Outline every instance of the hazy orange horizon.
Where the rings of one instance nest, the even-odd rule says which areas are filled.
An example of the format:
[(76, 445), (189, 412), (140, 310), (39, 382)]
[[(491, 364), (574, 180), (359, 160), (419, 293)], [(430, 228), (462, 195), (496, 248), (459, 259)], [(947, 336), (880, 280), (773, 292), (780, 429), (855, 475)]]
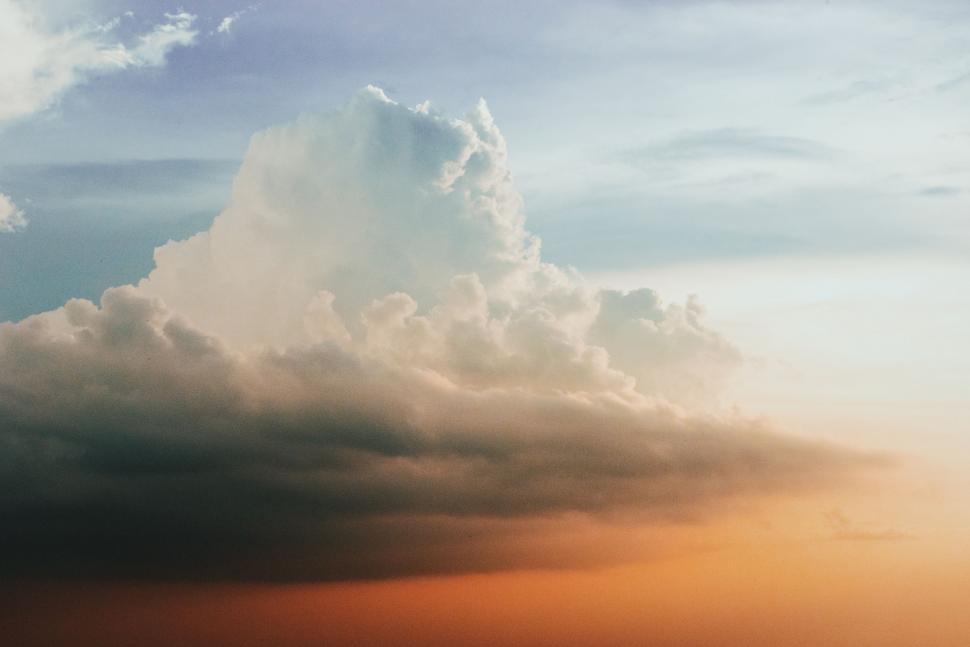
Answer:
[(287, 645), (427, 645), (615, 646), (658, 645), (677, 647), (910, 646), (964, 647), (970, 631), (970, 617), (963, 612), (970, 597), (970, 559), (956, 529), (906, 532), (855, 522), (835, 502), (849, 503), (853, 514), (865, 519), (867, 498), (879, 519), (892, 508), (905, 527), (928, 522), (923, 493), (889, 508), (874, 491), (864, 495), (823, 497), (796, 503), (782, 501), (747, 507), (734, 517), (714, 522), (645, 527), (621, 526), (606, 532), (587, 529), (607, 553), (637, 543), (652, 553), (648, 560), (607, 566), (396, 578), (369, 581), (295, 584), (139, 582), (32, 582), (3, 588), (0, 628), (10, 644), (26, 647), (45, 645)]
[(774, 553), (730, 553), (676, 558), (652, 564), (586, 571), (520, 572), (321, 585), (250, 585), (76, 584), (7, 591), (1, 619), (6, 641), (12, 645), (280, 645), (481, 645), (510, 644), (528, 646), (636, 645), (784, 647), (826, 645), (837, 647), (858, 645), (964, 647), (970, 623), (964, 612), (970, 587), (964, 575), (969, 564), (929, 563), (924, 555), (899, 555), (889, 546), (841, 545), (820, 550), (792, 549)]

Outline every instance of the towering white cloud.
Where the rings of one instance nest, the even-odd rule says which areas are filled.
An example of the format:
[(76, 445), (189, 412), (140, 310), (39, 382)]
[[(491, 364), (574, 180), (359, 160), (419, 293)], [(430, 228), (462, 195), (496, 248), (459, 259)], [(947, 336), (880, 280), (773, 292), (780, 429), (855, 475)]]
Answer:
[(110, 36), (121, 21), (117, 18), (103, 25), (86, 25), (55, 31), (48, 30), (32, 3), (23, 3), (16, 0), (0, 0), (0, 122), (26, 116), (48, 107), (64, 92), (92, 75), (110, 73), (132, 67), (157, 67), (165, 64), (166, 56), (174, 47), (192, 45), (199, 33), (193, 28), (195, 16), (185, 12), (165, 15), (165, 21), (126, 44)]
[[(483, 102), (462, 120), (395, 104), (376, 88), (367, 88), (339, 112), (305, 117), (255, 136), (235, 181), (230, 203), (205, 233), (157, 249), (155, 270), (141, 284), (107, 290), (99, 305), (76, 299), (59, 310), (0, 327), (0, 482), (7, 483), (0, 513), (21, 523), (0, 529), (0, 549), (24, 572), (307, 578), (481, 567), (485, 552), (460, 550), (471, 534), (488, 544), (493, 530), (576, 515), (625, 517), (653, 521), (709, 512), (726, 498), (786, 493), (837, 483), (874, 460), (862, 454), (774, 433), (763, 425), (735, 415), (692, 414), (688, 405), (738, 358), (730, 344), (702, 325), (697, 303), (663, 306), (649, 289), (625, 293), (598, 290), (577, 274), (541, 261), (539, 241), (525, 229), (521, 201), (508, 171), (506, 144)], [(43, 546), (67, 542), (54, 560)]]
[(473, 386), (527, 385), (532, 388), (659, 395), (676, 400), (738, 358), (729, 343), (700, 324), (697, 305), (664, 307), (649, 290), (627, 295), (599, 291), (575, 273), (541, 261), (539, 240), (525, 229), (521, 200), (508, 171), (506, 145), (483, 101), (463, 120), (450, 119), (423, 109), (411, 110), (392, 102), (377, 88), (367, 88), (341, 112), (308, 117), (255, 135), (235, 183), (230, 203), (209, 230), (186, 241), (169, 243), (156, 251), (156, 268), (138, 289), (159, 299), (204, 329), (213, 331), (235, 344), (283, 347), (312, 341), (343, 340), (359, 352), (437, 371), (459, 384)]

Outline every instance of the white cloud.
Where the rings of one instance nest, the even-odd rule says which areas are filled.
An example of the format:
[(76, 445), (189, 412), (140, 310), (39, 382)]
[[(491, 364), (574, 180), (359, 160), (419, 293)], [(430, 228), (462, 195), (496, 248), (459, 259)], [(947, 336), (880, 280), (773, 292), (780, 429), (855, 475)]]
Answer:
[(229, 33), (233, 24), (239, 17), (239, 12), (236, 12), (228, 16), (224, 17), (216, 29), (217, 33)]
[[(701, 395), (703, 381), (737, 361), (737, 352), (722, 337), (702, 326), (697, 305), (664, 307), (654, 294), (625, 295), (599, 291), (575, 273), (540, 260), (538, 239), (526, 230), (519, 196), (508, 173), (506, 143), (483, 102), (462, 121), (394, 104), (377, 88), (369, 88), (338, 113), (310, 117), (256, 135), (237, 178), (229, 207), (217, 218), (211, 230), (186, 241), (167, 244), (156, 251), (157, 267), (140, 287), (201, 326), (242, 347), (264, 344), (279, 347), (328, 339), (325, 330), (350, 335), (358, 352), (377, 354), (400, 363), (432, 369), (460, 384), (596, 391), (638, 389), (641, 394), (674, 400)], [(319, 292), (327, 292), (327, 324), (313, 331), (307, 319), (320, 315)]]
[[(0, 327), (0, 446), (9, 448), (0, 462), (0, 481), (21, 483), (8, 503), (28, 521), (13, 538), (0, 535), (0, 549), (22, 568), (77, 569), (99, 564), (130, 574), (148, 571), (282, 578), (319, 577), (481, 567), (483, 557), (454, 550), (473, 532), (487, 544), (490, 522), (618, 515), (653, 522), (706, 513), (728, 498), (789, 493), (838, 483), (873, 461), (855, 452), (785, 436), (734, 413), (709, 414), (691, 407), (709, 379), (738, 361), (732, 346), (701, 323), (698, 304), (663, 306), (649, 289), (625, 293), (598, 290), (575, 272), (541, 261), (539, 240), (525, 229), (522, 202), (509, 174), (505, 141), (483, 101), (463, 120), (396, 105), (377, 88), (367, 88), (338, 112), (301, 118), (255, 135), (235, 181), (229, 204), (207, 232), (156, 249), (156, 268), (144, 282), (106, 291), (99, 305), (74, 299), (58, 310)], [(67, 525), (76, 541), (53, 561), (34, 551)], [(159, 554), (184, 560), (162, 570)], [(98, 515), (73, 514), (94, 506)]]
[(257, 9), (258, 5), (252, 5), (250, 6), (236, 11), (224, 17), (220, 22), (215, 31), (210, 33), (215, 34), (215, 33), (228, 35), (240, 17), (248, 13)]
[(0, 233), (10, 233), (26, 227), (27, 221), (24, 212), (15, 205), (9, 196), (0, 193)]
[(110, 73), (132, 67), (155, 67), (164, 65), (168, 53), (175, 47), (193, 45), (198, 34), (192, 27), (196, 17), (186, 12), (165, 15), (165, 21), (127, 44), (112, 40), (110, 36), (121, 21), (114, 19), (102, 25), (74, 27), (57, 31), (48, 31), (43, 27), (41, 18), (25, 5), (15, 0), (0, 0), (0, 121), (24, 117), (50, 106), (64, 92), (93, 75)]
[(137, 44), (129, 50), (131, 64), (137, 66), (151, 66), (155, 67), (164, 65), (166, 57), (171, 50), (180, 46), (189, 46), (195, 42), (198, 32), (192, 28), (196, 16), (183, 11), (173, 14), (165, 14), (167, 22), (157, 25), (149, 32), (138, 37)]

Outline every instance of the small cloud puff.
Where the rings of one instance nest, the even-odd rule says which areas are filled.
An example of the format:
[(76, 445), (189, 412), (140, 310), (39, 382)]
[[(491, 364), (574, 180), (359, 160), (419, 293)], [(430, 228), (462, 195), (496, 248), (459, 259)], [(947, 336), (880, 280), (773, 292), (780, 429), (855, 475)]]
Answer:
[(222, 18), (222, 19), (213, 33), (224, 34), (228, 35), (231, 31), (235, 23), (245, 14), (255, 10), (258, 5), (253, 5), (246, 8), (234, 12)]
[(229, 33), (232, 25), (238, 18), (238, 12), (237, 12), (225, 17), (224, 17), (220, 23), (217, 27), (216, 32), (219, 33)]
[(10, 197), (4, 194), (0, 193), (0, 233), (10, 233), (25, 228), (28, 222), (23, 211), (14, 204)]

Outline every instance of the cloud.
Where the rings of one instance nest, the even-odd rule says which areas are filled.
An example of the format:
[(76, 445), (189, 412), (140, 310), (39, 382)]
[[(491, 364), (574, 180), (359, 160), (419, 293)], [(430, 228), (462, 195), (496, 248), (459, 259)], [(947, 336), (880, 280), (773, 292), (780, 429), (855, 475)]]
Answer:
[(134, 198), (149, 196), (164, 196), (167, 200), (178, 199), (180, 194), (194, 189), (192, 185), (224, 182), (228, 185), (238, 166), (238, 160), (202, 159), (126, 159), (98, 162), (10, 165), (1, 167), (4, 182), (22, 192), (39, 195), (37, 200), (43, 203), (75, 208), (80, 203), (95, 203), (102, 205), (119, 201), (130, 205)]
[(138, 37), (136, 44), (127, 50), (122, 46), (118, 46), (118, 54), (124, 56), (127, 65), (156, 67), (164, 65), (168, 53), (177, 46), (188, 46), (194, 43), (199, 32), (192, 29), (196, 16), (184, 11), (173, 14), (165, 14), (167, 22), (156, 26), (149, 32)]
[(46, 31), (40, 16), (15, 0), (0, 0), (0, 122), (24, 117), (49, 107), (66, 91), (93, 75), (110, 73), (134, 67), (156, 67), (164, 65), (168, 53), (175, 47), (192, 45), (199, 33), (192, 27), (196, 17), (184, 11), (165, 15), (165, 21), (126, 44), (109, 38), (121, 22), (119, 17), (101, 25), (76, 26), (58, 31)]
[(830, 158), (836, 151), (823, 143), (797, 137), (764, 134), (752, 129), (722, 128), (711, 130), (685, 133), (668, 141), (643, 147), (624, 153), (624, 158), (633, 162), (660, 160), (688, 160), (733, 157), (761, 157), (810, 160)]
[(238, 12), (237, 12), (225, 17), (224, 17), (217, 27), (216, 32), (219, 33), (229, 33), (231, 29), (232, 25), (238, 18)]
[(900, 541), (914, 538), (911, 534), (890, 528), (880, 528), (869, 525), (859, 525), (851, 519), (840, 509), (833, 509), (824, 514), (832, 529), (831, 538), (838, 541), (867, 542)]
[(866, 79), (855, 81), (837, 89), (830, 90), (813, 94), (805, 98), (802, 102), (807, 105), (824, 106), (843, 103), (855, 100), (861, 97), (876, 95), (895, 88), (897, 84), (889, 78), (882, 79)]
[(920, 190), (918, 194), (927, 197), (951, 197), (959, 194), (963, 191), (958, 187), (943, 185), (935, 185)]
[(5, 575), (313, 579), (548, 564), (548, 550), (517, 551), (522, 538), (570, 527), (571, 519), (652, 523), (704, 518), (732, 499), (784, 495), (844, 483), (882, 458), (785, 435), (737, 414), (700, 414), (688, 408), (713, 374), (739, 359), (730, 344), (703, 325), (697, 303), (664, 306), (649, 289), (625, 293), (598, 290), (576, 273), (541, 261), (539, 240), (527, 231), (507, 163), (507, 146), (483, 101), (464, 120), (400, 106), (370, 87), (337, 112), (308, 116), (254, 135), (226, 208), (204, 233), (156, 249), (154, 271), (138, 285), (109, 289), (99, 303), (73, 299), (61, 309), (0, 326), (0, 514), (10, 521), (0, 531)]
[(26, 227), (27, 220), (23, 211), (14, 204), (10, 197), (4, 194), (0, 193), (0, 233), (10, 233)]
[(214, 33), (225, 34), (229, 34), (233, 27), (240, 17), (256, 8), (256, 4), (244, 9), (233, 12), (222, 19), (216, 29)]
[(970, 72), (964, 72), (937, 84), (934, 88), (939, 92), (948, 92), (960, 88), (970, 82)]

